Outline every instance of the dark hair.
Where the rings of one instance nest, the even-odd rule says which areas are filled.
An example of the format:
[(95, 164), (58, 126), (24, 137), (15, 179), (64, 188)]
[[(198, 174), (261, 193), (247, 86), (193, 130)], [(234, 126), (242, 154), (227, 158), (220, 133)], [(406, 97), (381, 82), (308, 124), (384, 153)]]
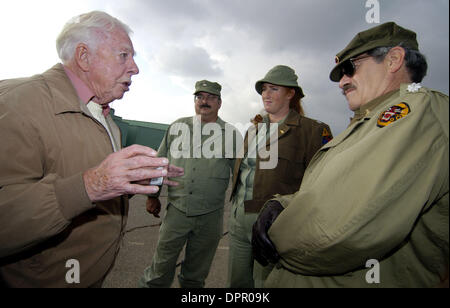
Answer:
[[(400, 44), (399, 47), (402, 47), (405, 51), (405, 61), (406, 67), (411, 79), (415, 83), (419, 83), (423, 80), (427, 73), (428, 67), (427, 61), (425, 56), (418, 51), (405, 47)], [(375, 61), (378, 63), (382, 62), (385, 58), (387, 54), (393, 47), (379, 47), (369, 51), (367, 55), (374, 57)]]

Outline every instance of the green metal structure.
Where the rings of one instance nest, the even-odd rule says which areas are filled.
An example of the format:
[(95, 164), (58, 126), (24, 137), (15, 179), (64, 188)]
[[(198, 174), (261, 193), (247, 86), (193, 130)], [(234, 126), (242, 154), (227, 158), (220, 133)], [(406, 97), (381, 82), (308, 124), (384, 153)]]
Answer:
[(147, 146), (152, 148), (158, 150), (161, 142), (169, 126), (170, 125), (165, 124), (146, 122), (122, 119), (121, 117), (114, 115), (114, 111), (115, 110), (111, 109), (111, 115), (116, 124), (118, 125), (121, 131), (122, 137), (122, 147), (132, 146), (130, 145), (137, 144)]

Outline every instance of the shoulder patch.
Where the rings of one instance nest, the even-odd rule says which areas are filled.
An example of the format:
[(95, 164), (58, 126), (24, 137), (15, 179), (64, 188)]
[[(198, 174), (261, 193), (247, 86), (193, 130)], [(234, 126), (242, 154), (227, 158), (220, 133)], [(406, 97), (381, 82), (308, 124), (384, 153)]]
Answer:
[(325, 128), (323, 129), (322, 138), (322, 145), (324, 145), (328, 143), (328, 142), (332, 140), (332, 136), (330, 132), (329, 132), (327, 128)]
[(407, 116), (411, 111), (410, 106), (406, 103), (404, 102), (397, 105), (391, 107), (380, 115), (377, 122), (377, 126), (381, 128), (385, 127), (402, 118)]

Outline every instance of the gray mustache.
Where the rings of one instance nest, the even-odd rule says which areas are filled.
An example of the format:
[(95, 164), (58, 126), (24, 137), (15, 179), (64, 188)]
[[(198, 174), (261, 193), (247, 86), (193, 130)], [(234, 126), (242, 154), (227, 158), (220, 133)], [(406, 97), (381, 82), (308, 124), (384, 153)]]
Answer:
[(352, 89), (356, 89), (357, 88), (353, 85), (351, 84), (347, 84), (343, 86), (342, 90), (342, 94), (345, 95), (345, 92), (348, 90)]

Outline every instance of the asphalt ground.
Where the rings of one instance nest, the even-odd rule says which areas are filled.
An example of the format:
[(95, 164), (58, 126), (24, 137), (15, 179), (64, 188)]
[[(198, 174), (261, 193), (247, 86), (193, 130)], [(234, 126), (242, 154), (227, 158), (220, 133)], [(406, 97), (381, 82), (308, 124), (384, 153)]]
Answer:
[[(104, 281), (103, 288), (136, 288), (145, 268), (151, 265), (152, 258), (157, 246), (160, 224), (164, 216), (167, 203), (167, 188), (164, 186), (160, 199), (162, 206), (160, 218), (156, 218), (152, 215), (148, 214), (145, 206), (146, 196), (138, 195), (134, 196), (130, 201), (130, 208), (126, 231), (122, 245), (118, 256), (115, 265)], [(228, 220), (230, 213), (230, 204), (229, 200), (231, 185), (227, 191), (224, 215), (224, 235), (220, 242), (211, 267), (210, 272), (205, 282), (205, 288), (225, 288), (226, 286), (228, 263), (229, 241), (228, 230)], [(178, 266), (172, 288), (179, 288), (177, 276), (180, 270), (180, 266)], [(177, 265), (184, 259), (184, 249), (181, 253)]]

